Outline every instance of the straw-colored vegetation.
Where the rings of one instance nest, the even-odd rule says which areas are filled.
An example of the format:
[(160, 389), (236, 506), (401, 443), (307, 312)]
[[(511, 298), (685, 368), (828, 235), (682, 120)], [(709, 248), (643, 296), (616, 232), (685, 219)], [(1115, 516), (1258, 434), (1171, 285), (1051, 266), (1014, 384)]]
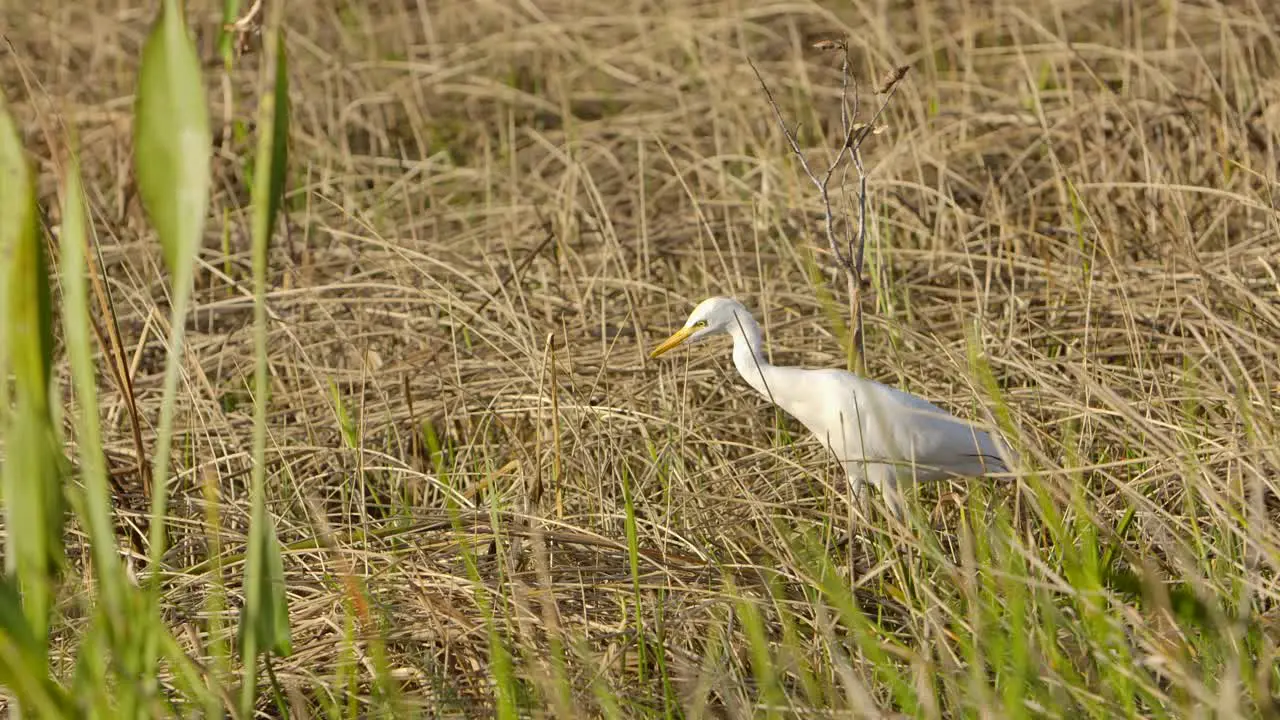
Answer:
[[(0, 151), (0, 427), (7, 576), (0, 586), (0, 676), (7, 709), (45, 717), (246, 716), (246, 708), (288, 717), (1280, 717), (1280, 424), (1279, 9), (1265, 1), (1086, 0), (859, 2), (492, 0), (271, 2), (221, 41), (222, 2), (194, 2), (160, 26), (157, 3), (18, 1), (2, 9)], [(814, 42), (848, 36), (863, 122), (879, 103), (873, 85), (893, 66), (911, 67), (863, 148), (869, 191), (863, 298), (866, 374), (1002, 430), (1021, 454), (1014, 479), (942, 483), (915, 493), (907, 520), (851, 509), (843, 475), (804, 429), (745, 388), (721, 343), (655, 362), (646, 355), (705, 295), (734, 295), (757, 311), (775, 363), (855, 366), (848, 286), (831, 262), (822, 203), (777, 124), (752, 62), (809, 160), (824, 168), (840, 144), (840, 58)], [(837, 234), (857, 226), (856, 171), (832, 182)]]

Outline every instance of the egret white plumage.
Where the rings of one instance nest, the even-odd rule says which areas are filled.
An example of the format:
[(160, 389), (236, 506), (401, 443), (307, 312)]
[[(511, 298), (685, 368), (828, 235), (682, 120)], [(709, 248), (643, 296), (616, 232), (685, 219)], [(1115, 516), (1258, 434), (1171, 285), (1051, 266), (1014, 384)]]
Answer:
[(733, 361), (738, 372), (751, 387), (803, 424), (842, 465), (857, 497), (867, 482), (878, 489), (895, 515), (902, 516), (898, 482), (929, 482), (952, 476), (975, 477), (1008, 470), (1004, 460), (1008, 453), (988, 432), (979, 429), (922, 398), (839, 369), (815, 369), (771, 365), (765, 357), (761, 329), (751, 313), (737, 300), (727, 297), (711, 297), (696, 305), (683, 326), (650, 352), (653, 359), (680, 345), (698, 342), (715, 335), (728, 334), (733, 338)]

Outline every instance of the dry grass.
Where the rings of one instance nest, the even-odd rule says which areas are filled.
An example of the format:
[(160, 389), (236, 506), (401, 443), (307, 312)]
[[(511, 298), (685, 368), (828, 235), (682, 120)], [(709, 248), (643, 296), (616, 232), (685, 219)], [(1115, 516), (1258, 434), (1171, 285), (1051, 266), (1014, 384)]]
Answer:
[[(1102, 593), (1145, 693), (1133, 712), (1217, 707), (1221, 717), (1271, 715), (1235, 662), (1208, 663), (1203, 637), (1245, 632), (1214, 610), (1205, 630), (1160, 607), (1159, 580), (1264, 622), (1255, 665), (1265, 698), (1280, 598), (1280, 424), (1280, 227), (1275, 196), (1280, 136), (1280, 14), (1267, 3), (1079, 0), (812, 3), (381, 0), (364, 3), (290, 3), (287, 21), (294, 109), (287, 234), (271, 252), (269, 498), (285, 553), (295, 653), (271, 666), (298, 718), (351, 690), (376, 706), (380, 682), (394, 677), (404, 705), (442, 714), (493, 712), (486, 603), (509, 645), (526, 693), (554, 712), (558, 696), (582, 713), (661, 714), (725, 717), (764, 713), (745, 599), (756, 598), (790, 707), (898, 708), (880, 666), (807, 591), (817, 584), (792, 542), (801, 535), (825, 544), (927, 716), (973, 713), (987, 694), (960, 699), (973, 662), (955, 628), (980, 621), (958, 610), (980, 593), (969, 499), (1011, 511), (1009, 544), (1035, 598), (1079, 594), (1025, 483), (959, 483), (923, 489), (917, 500), (934, 529), (858, 518), (852, 545), (844, 483), (813, 440), (742, 385), (721, 347), (651, 363), (645, 351), (705, 295), (734, 294), (758, 311), (775, 362), (842, 366), (848, 316), (843, 281), (830, 282), (821, 203), (793, 160), (745, 58), (751, 56), (815, 162), (824, 166), (839, 133), (839, 61), (810, 47), (819, 38), (849, 33), (863, 91), (894, 64), (913, 67), (866, 152), (871, 184), (866, 310), (867, 374), (980, 420), (1006, 408), (1032, 470), (1075, 532), (1088, 525), (1146, 579), (1149, 594)], [(252, 312), (245, 175), (253, 144), (233, 134), (217, 147), (212, 214), (197, 276), (178, 422), (165, 615), (192, 656), (216, 668), (217, 647), (234, 640), (251, 432)], [(0, 77), (53, 199), (67, 130), (79, 135), (96, 238), (148, 448), (159, 402), (168, 309), (159, 254), (128, 188), (130, 103), (139, 46), (152, 11), (93, 0), (36, 7), (10, 18)], [(1090, 677), (1090, 652), (1067, 637), (1028, 662), (1059, 706), (1030, 708), (1036, 715), (1111, 707), (1104, 673)], [(126, 396), (104, 371), (101, 392), (122, 537), (146, 523)], [(243, 57), (226, 87), (205, 41), (215, 130), (253, 118), (257, 55)], [(63, 658), (76, 644), (75, 599), (87, 586), (75, 578), (64, 586)], [(993, 401), (966, 356), (970, 332), (1003, 395)], [(192, 25), (211, 37), (219, 8), (193, 2)], [(569, 644), (566, 682), (554, 680), (552, 643)], [(209, 599), (225, 580), (230, 609), (211, 623)], [(817, 667), (820, 703), (803, 686), (801, 667)], [(68, 549), (87, 556), (74, 527)], [(215, 528), (205, 483), (217, 492)]]

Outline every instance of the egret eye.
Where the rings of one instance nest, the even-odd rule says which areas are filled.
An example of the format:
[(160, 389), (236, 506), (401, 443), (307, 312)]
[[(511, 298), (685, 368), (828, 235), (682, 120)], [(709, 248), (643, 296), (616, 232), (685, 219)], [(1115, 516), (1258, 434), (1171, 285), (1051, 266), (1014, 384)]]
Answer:
[(695, 327), (698, 328), (703, 328), (707, 326), (707, 321), (705, 320), (699, 320), (699, 321), (695, 323)]

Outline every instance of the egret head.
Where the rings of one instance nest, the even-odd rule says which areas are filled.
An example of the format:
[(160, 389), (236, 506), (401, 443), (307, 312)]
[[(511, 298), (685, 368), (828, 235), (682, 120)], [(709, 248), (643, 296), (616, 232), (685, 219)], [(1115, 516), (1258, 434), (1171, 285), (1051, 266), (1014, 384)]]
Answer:
[(742, 304), (730, 297), (711, 297), (698, 304), (690, 314), (684, 326), (656, 347), (650, 354), (650, 358), (655, 358), (682, 344), (698, 342), (708, 337), (731, 332), (739, 327), (739, 321), (736, 316), (741, 313), (743, 322), (751, 322), (750, 314)]

